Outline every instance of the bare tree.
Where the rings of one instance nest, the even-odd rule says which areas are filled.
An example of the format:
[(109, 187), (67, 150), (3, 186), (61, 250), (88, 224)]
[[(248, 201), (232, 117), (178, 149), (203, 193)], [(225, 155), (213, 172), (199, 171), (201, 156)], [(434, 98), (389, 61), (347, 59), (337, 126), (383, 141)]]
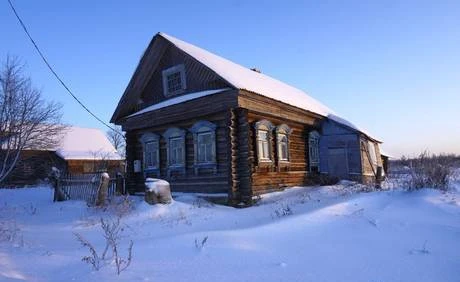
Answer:
[(116, 125), (112, 127), (116, 130), (108, 130), (106, 134), (109, 140), (117, 151), (122, 157), (125, 157), (125, 155), (126, 141), (121, 127), (122, 126)]
[(8, 56), (0, 69), (0, 184), (12, 172), (20, 157), (22, 150), (33, 149), (37, 149), (54, 150), (60, 141), (60, 136), (66, 128), (61, 122), (61, 105), (54, 102), (46, 102), (42, 97), (41, 92), (32, 85), (30, 78), (24, 75), (24, 66), (20, 63), (19, 59)]

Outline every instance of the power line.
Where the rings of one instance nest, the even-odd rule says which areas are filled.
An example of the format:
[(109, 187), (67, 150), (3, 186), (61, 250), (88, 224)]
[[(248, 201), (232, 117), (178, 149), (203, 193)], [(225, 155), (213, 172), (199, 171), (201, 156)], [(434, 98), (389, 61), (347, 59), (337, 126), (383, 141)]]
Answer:
[(30, 34), (27, 28), (22, 20), (18, 14), (11, 1), (12, 0), (8, 0), (8, 2), (11, 8), (23, 29), (41, 58), (55, 77), (73, 98), (79, 104), (92, 116), (101, 123), (110, 129), (124, 137), (124, 135), (112, 127), (97, 116), (82, 103), (73, 93), (70, 89), (59, 76), (54, 70), (53, 68), (47, 60), (34, 40)]

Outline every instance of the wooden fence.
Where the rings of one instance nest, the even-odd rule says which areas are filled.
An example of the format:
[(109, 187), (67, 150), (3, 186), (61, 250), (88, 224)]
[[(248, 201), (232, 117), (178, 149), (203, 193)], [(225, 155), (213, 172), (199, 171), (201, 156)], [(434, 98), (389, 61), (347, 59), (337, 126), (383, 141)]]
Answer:
[[(59, 184), (67, 200), (83, 200), (90, 204), (94, 204), (96, 199), (101, 180), (101, 173), (95, 174), (83, 174), (73, 175), (69, 174), (65, 175), (60, 179)], [(117, 194), (124, 194), (124, 178), (120, 175), (110, 178), (108, 189), (108, 198), (112, 197)]]

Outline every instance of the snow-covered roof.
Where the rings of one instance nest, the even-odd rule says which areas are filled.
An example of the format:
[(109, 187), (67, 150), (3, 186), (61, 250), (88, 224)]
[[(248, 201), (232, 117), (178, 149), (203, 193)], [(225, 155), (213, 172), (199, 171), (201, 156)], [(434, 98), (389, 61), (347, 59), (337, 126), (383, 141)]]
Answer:
[(359, 131), (371, 138), (372, 138), (366, 131), (358, 127), (349, 121), (339, 116), (332, 110), (303, 91), (271, 77), (262, 73), (257, 72), (226, 59), (203, 49), (164, 33), (159, 33), (159, 35), (215, 72), (229, 83), (236, 88), (256, 93), (273, 99), (326, 117), (338, 123)]
[(150, 106), (143, 109), (128, 116), (129, 117), (131, 117), (148, 112), (166, 107), (177, 104), (196, 99), (202, 97), (210, 95), (219, 93), (231, 89), (229, 88), (221, 88), (223, 89), (209, 90), (191, 93), (181, 96), (176, 97)]
[(81, 159), (98, 160), (102, 159), (109, 160), (121, 160), (123, 159), (117, 152), (114, 147), (110, 142), (104, 132), (98, 129), (90, 128), (83, 128), (72, 126), (67, 128), (59, 146), (56, 152), (59, 156), (66, 160), (83, 160)]

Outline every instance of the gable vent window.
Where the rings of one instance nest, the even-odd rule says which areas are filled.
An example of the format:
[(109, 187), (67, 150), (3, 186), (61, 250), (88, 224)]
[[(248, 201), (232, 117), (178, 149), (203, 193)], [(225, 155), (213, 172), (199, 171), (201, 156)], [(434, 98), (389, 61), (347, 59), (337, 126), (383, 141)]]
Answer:
[(183, 64), (180, 64), (167, 69), (162, 72), (163, 80), (163, 88), (165, 96), (171, 96), (180, 94), (184, 92), (186, 88), (186, 84), (185, 67)]

